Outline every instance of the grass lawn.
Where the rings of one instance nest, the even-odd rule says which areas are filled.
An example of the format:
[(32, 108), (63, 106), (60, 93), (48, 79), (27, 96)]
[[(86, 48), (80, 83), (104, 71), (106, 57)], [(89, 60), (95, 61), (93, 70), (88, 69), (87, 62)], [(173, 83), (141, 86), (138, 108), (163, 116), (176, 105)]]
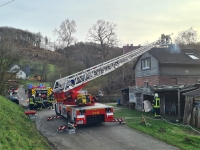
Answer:
[[(159, 119), (154, 119), (154, 115), (149, 113), (142, 112), (135, 110), (130, 109), (122, 106), (116, 106), (116, 104), (110, 104), (115, 107), (114, 108), (114, 112), (115, 118), (124, 118), (125, 121), (127, 126), (134, 129), (138, 130), (154, 137), (163, 141), (171, 145), (178, 147), (183, 150), (200, 150), (200, 130), (199, 130), (195, 128), (198, 132), (196, 132), (190, 128), (186, 126), (184, 126), (180, 123), (173, 123), (169, 122), (163, 118)], [(146, 122), (146, 126), (144, 123), (140, 123), (142, 122), (142, 115), (143, 115)]]
[(47, 140), (40, 134), (36, 127), (35, 122), (32, 121), (28, 119), (28, 117), (24, 114), (24, 110), (21, 106), (17, 105), (6, 98), (2, 96), (0, 96), (0, 102), (1, 100), (0, 107), (0, 126), (1, 124), (0, 131), (0, 149), (3, 150), (50, 150), (52, 149), (49, 144)]

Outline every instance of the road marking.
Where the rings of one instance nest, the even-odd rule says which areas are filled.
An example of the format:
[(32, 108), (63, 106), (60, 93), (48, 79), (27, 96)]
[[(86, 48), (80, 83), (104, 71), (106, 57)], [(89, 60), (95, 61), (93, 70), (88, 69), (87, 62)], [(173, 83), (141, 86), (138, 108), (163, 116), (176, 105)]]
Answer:
[(17, 92), (17, 95), (21, 98), (18, 100), (23, 100), (19, 94)]

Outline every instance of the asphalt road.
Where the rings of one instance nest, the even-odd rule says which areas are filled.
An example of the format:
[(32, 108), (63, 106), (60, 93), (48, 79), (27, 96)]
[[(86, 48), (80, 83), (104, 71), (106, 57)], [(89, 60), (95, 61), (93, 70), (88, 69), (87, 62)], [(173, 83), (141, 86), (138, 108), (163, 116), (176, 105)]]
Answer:
[[(47, 117), (55, 116), (54, 110), (44, 109), (42, 111), (38, 111), (36, 116), (36, 124), (38, 129), (55, 147), (52, 149), (63, 150), (65, 149), (74, 150), (129, 150), (177, 150), (179, 149), (165, 143), (145, 134), (139, 132), (128, 127), (124, 124), (114, 123), (103, 123), (94, 125), (86, 126), (78, 126), (75, 134), (68, 134), (64, 131), (62, 132), (58, 132), (57, 129), (58, 126), (67, 124), (65, 118), (55, 119), (51, 121), (47, 121)], [(21, 97), (20, 103), (25, 106), (27, 97), (21, 87), (19, 90), (18, 96)]]
[(19, 103), (24, 106), (27, 106), (28, 107), (26, 100), (28, 99), (28, 95), (24, 93), (26, 92), (25, 91), (21, 86), (19, 89), (18, 87), (18, 92), (19, 93), (15, 94), (18, 98), (19, 99)]

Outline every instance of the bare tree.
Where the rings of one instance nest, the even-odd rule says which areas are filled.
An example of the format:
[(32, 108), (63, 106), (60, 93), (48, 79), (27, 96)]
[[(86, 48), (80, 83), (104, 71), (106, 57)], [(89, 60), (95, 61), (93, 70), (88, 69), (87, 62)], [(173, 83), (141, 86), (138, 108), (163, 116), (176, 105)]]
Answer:
[[(116, 28), (116, 24), (108, 22), (109, 21), (99, 20), (89, 29), (87, 36), (87, 40), (92, 43), (93, 50), (95, 50), (95, 53), (101, 55), (102, 62), (105, 62), (110, 51), (113, 47), (117, 46), (118, 42), (116, 32), (115, 33)], [(110, 94), (112, 79), (112, 75), (111, 73), (107, 75), (107, 83), (108, 89), (107, 93)], [(100, 88), (101, 90), (101, 87)]]
[(41, 40), (42, 36), (43, 35), (39, 32), (35, 34), (35, 43), (38, 48), (40, 48)]
[(116, 32), (115, 33), (116, 28), (116, 24), (104, 21), (105, 20), (98, 20), (89, 30), (88, 35), (87, 33), (87, 38), (89, 42), (94, 43), (93, 46), (97, 53), (100, 53), (102, 57), (102, 61), (104, 62), (105, 61), (107, 56), (109, 53), (110, 48), (116, 46), (118, 42)]
[(175, 40), (176, 44), (179, 44), (177, 45), (183, 46), (192, 44), (196, 44), (197, 42), (197, 31), (196, 31), (191, 27), (190, 29), (179, 32), (178, 35)]
[(73, 51), (74, 50), (69, 47), (74, 44), (75, 44), (77, 40), (73, 37), (73, 34), (76, 33), (76, 22), (74, 20), (70, 21), (71, 20), (67, 19), (66, 20), (62, 22), (59, 29), (54, 29), (54, 31), (53, 31), (56, 36), (57, 34), (57, 41), (56, 39), (58, 49), (62, 49), (67, 59), (67, 65), (69, 67), (67, 67), (69, 75), (71, 73), (70, 60), (70, 56), (72, 55)]
[(9, 72), (9, 70), (11, 66), (19, 61), (20, 57), (18, 48), (14, 45), (13, 41), (12, 41), (4, 35), (4, 38), (0, 40), (0, 95), (5, 95), (5, 94), (7, 87), (7, 81), (11, 79), (16, 75), (14, 74)]
[(47, 74), (49, 74), (50, 70), (49, 64), (45, 61), (41, 66), (40, 69), (42, 70), (40, 70), (42, 81), (46, 81), (47, 79)]

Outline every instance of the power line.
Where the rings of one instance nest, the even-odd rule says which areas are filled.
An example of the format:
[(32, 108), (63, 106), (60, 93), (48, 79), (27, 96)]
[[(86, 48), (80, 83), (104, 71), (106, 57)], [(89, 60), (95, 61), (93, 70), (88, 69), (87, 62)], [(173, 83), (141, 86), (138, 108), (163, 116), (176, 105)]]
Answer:
[(4, 4), (0, 5), (0, 7), (1, 7), (10, 3), (16, 0), (11, 0), (13, 1), (10, 1)]

